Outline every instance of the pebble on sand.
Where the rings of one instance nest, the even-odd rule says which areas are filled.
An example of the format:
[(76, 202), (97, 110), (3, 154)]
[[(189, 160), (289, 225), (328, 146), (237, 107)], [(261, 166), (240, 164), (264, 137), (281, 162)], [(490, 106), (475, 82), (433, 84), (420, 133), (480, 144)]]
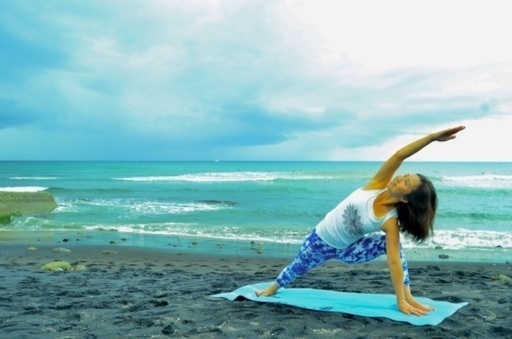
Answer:
[(54, 261), (41, 266), (41, 270), (56, 272), (63, 271), (85, 271), (86, 267), (83, 265), (79, 264), (75, 265), (71, 265), (69, 262), (65, 261)]
[(493, 275), (492, 280), (499, 280), (507, 282), (512, 282), (512, 278), (509, 277), (503, 274), (498, 274), (494, 276)]
[(54, 248), (52, 252), (57, 253), (69, 253), (73, 252), (69, 249), (62, 247), (58, 247), (60, 248)]
[(46, 264), (42, 266), (41, 267), (42, 270), (51, 271), (59, 271), (68, 270), (71, 268), (71, 264), (69, 262), (63, 261), (55, 261)]

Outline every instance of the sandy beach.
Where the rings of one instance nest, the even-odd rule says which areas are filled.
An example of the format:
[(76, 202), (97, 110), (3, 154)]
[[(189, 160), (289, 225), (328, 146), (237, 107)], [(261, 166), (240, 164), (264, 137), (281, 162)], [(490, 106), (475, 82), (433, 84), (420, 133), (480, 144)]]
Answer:
[[(255, 255), (251, 257), (186, 253), (176, 249), (155, 249), (107, 244), (103, 246), (73, 243), (43, 244), (4, 244), (0, 245), (0, 338), (154, 338), (162, 337), (207, 338), (477, 338), (512, 338), (512, 274), (511, 263), (502, 263), (410, 262), (413, 294), (433, 299), (470, 303), (437, 326), (416, 326), (380, 318), (371, 318), (244, 301), (210, 300), (208, 296), (217, 293), (230, 291), (247, 284), (272, 280), (290, 259), (270, 259)], [(346, 265), (330, 262), (295, 282), (294, 287), (309, 287), (366, 293), (393, 293), (385, 262), (379, 261), (370, 264)], [(43, 265), (57, 260), (69, 263), (72, 269), (47, 271), (40, 269)]]

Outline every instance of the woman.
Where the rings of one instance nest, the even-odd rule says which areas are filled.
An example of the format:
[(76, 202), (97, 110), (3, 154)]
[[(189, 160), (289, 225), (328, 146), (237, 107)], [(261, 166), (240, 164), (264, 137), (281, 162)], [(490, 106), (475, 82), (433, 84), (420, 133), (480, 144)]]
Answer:
[(464, 129), (463, 125), (430, 134), (401, 148), (384, 163), (370, 181), (350, 195), (329, 213), (325, 217), (305, 240), (295, 260), (283, 270), (275, 281), (265, 289), (255, 292), (259, 296), (269, 296), (275, 294), (279, 288), (284, 287), (300, 276), (328, 260), (337, 259), (347, 263), (357, 263), (369, 261), (383, 254), (387, 254), (387, 261), (397, 300), (397, 306), (400, 311), (406, 314), (424, 315), (433, 309), (416, 301), (411, 294), (407, 263), (403, 254), (400, 242), (400, 232), (410, 235), (415, 241), (423, 241), (432, 235), (435, 213), (437, 206), (437, 197), (432, 183), (421, 174), (409, 174), (392, 177), (403, 161), (419, 151), (432, 142), (437, 141), (447, 141), (455, 138), (457, 133)]

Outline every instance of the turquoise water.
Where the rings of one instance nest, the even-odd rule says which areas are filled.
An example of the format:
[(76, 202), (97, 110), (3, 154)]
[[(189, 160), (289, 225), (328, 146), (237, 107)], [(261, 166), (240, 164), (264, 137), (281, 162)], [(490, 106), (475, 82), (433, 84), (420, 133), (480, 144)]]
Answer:
[[(141, 246), (160, 246), (160, 239), (169, 244), (173, 239), (191, 239), (246, 244), (252, 242), (280, 248), (291, 246), (293, 251), (329, 210), (356, 188), (364, 184), (380, 166), (381, 162), (0, 162), (0, 190), (32, 191), (44, 190), (54, 195), (59, 207), (49, 215), (12, 218), (11, 223), (1, 226), (3, 231), (88, 232), (101, 230), (117, 232), (121, 237), (128, 235), (140, 239), (142, 235), (154, 235), (159, 237), (146, 237)], [(476, 253), (485, 258), (511, 259), (512, 243), (512, 163), (464, 163), (408, 162), (401, 168), (400, 173), (416, 172), (424, 174), (432, 180), (438, 192), (440, 202), (435, 228), (435, 237), (425, 244), (417, 245), (405, 239), (404, 247), (417, 250), (429, 250), (440, 247), (455, 254)]]

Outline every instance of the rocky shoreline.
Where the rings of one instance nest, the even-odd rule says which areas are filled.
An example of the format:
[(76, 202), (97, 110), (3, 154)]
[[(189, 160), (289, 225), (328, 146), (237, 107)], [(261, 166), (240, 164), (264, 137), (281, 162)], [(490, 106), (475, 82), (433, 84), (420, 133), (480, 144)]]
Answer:
[[(128, 337), (251, 338), (269, 337), (290, 338), (333, 338), (344, 337), (379, 338), (421, 338), (432, 337), (455, 338), (505, 338), (512, 333), (511, 264), (462, 263), (448, 262), (410, 262), (413, 293), (433, 299), (470, 303), (437, 326), (425, 326), (419, 327), (380, 318), (369, 318), (344, 314), (313, 311), (291, 307), (250, 302), (211, 301), (208, 296), (252, 283), (272, 280), (289, 260), (272, 258), (183, 253), (178, 250), (122, 246), (115, 247), (78, 244), (69, 244), (68, 251), (58, 250), (63, 244), (44, 244), (37, 246), (3, 243), (0, 252), (0, 336), (16, 338), (124, 338)], [(393, 293), (385, 262), (356, 265), (342, 265), (332, 261), (293, 283), (297, 287), (309, 287), (367, 293)], [(60, 269), (44, 271), (43, 266), (56, 261), (68, 262), (70, 266), (83, 266), (82, 270)]]
[(0, 222), (8, 222), (12, 216), (27, 215), (32, 215), (48, 213), (57, 208), (57, 204), (54, 198), (50, 193), (44, 192), (22, 192), (0, 191)]

